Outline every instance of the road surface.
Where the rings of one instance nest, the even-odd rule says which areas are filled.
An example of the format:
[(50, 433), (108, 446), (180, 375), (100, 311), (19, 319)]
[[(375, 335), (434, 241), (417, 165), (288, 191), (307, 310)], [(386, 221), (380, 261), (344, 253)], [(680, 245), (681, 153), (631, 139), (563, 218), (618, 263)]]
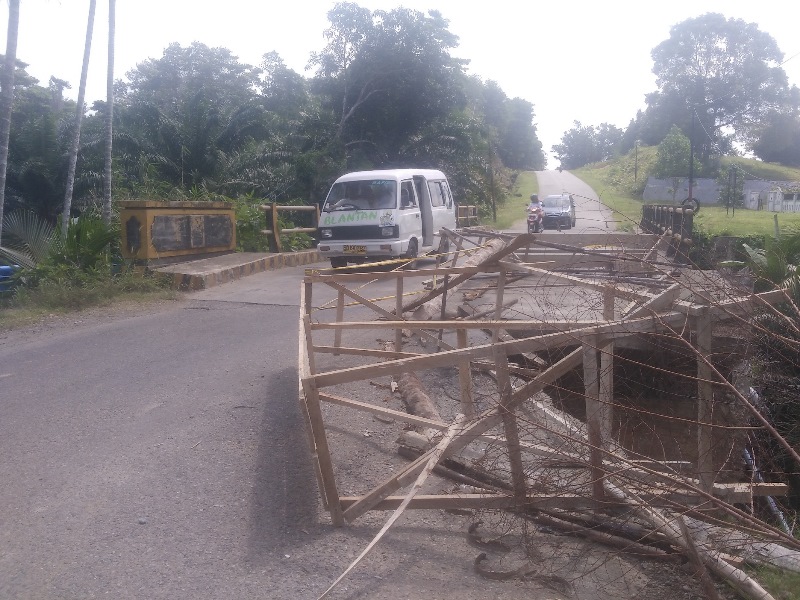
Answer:
[[(613, 219), (611, 210), (602, 204), (594, 190), (579, 178), (566, 171), (548, 170), (536, 172), (539, 188), (539, 197), (543, 198), (548, 195), (566, 193), (571, 194), (575, 200), (576, 210), (576, 226), (570, 230), (564, 230), (573, 233), (598, 233), (614, 231), (617, 224)], [(523, 232), (528, 228), (524, 215), (508, 231)], [(549, 235), (559, 233), (556, 229), (547, 229), (544, 233)]]
[[(388, 514), (369, 513), (350, 526), (335, 529), (321, 506), (297, 399), (297, 329), (302, 266), (258, 274), (169, 303), (141, 308), (83, 313), (0, 335), (0, 599), (77, 600), (100, 598), (155, 600), (241, 599), (314, 600), (333, 582), (380, 528)], [(467, 544), (468, 518), (437, 511), (414, 511), (397, 524), (372, 556), (337, 588), (330, 598), (347, 600), (430, 598), (445, 600), (503, 597), (509, 600), (529, 599), (536, 585), (483, 580), (472, 571), (476, 550)], [(356, 472), (368, 439), (359, 434), (333, 450), (344, 470)], [(365, 435), (396, 438), (398, 426), (367, 418), (340, 424), (339, 433), (355, 426)], [(385, 456), (379, 475), (406, 462), (396, 455)]]
[[(160, 305), (97, 311), (50, 319), (32, 328), (0, 334), (0, 599), (9, 599), (275, 599), (316, 599), (366, 545), (388, 515), (370, 512), (349, 527), (333, 528), (321, 507), (297, 400), (297, 328), (302, 267), (262, 273)], [(348, 577), (330, 598), (395, 600), (417, 598), (473, 600), (500, 597), (510, 600), (553, 595), (534, 583), (492, 581), (476, 576), (472, 564), (477, 551), (466, 543), (469, 518), (438, 511), (415, 511), (404, 516), (368, 559)], [(345, 475), (357, 469), (369, 436), (396, 436), (397, 425), (366, 418), (335, 428), (338, 439), (354, 438), (333, 452)], [(604, 229), (605, 215), (585, 186), (568, 173), (539, 173), (542, 192), (567, 190), (576, 197), (579, 227)], [(648, 579), (636, 570), (637, 584), (627, 577), (580, 585), (596, 586), (597, 593), (583, 592), (583, 598), (622, 597)], [(386, 454), (380, 478), (404, 461)], [(550, 534), (540, 534), (545, 543), (578, 544)], [(629, 560), (616, 557), (620, 572), (635, 572)], [(584, 557), (591, 549), (577, 546), (570, 551)], [(617, 596), (608, 590), (624, 584)]]

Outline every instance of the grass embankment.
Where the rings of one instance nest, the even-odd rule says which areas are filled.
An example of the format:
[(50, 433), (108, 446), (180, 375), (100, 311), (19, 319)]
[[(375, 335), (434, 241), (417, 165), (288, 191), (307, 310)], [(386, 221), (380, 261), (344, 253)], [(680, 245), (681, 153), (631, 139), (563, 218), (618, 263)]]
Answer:
[(640, 222), (643, 202), (635, 197), (630, 191), (615, 186), (608, 181), (608, 174), (605, 170), (607, 166), (590, 165), (571, 172), (593, 188), (598, 195), (602, 203), (611, 209), (613, 218), (617, 223), (618, 230), (627, 231), (633, 231)]
[(511, 195), (507, 197), (504, 203), (497, 209), (497, 219), (496, 223), (486, 223), (494, 228), (501, 230), (508, 229), (515, 223), (525, 218), (526, 214), (525, 210), (529, 202), (530, 195), (534, 193), (538, 193), (538, 182), (534, 171), (524, 171), (519, 173), (515, 181)]
[[(601, 201), (612, 209), (621, 229), (631, 231), (640, 221), (642, 204), (641, 195), (648, 171), (655, 162), (656, 148), (639, 148), (638, 157), (632, 152), (613, 161), (588, 165), (572, 172), (592, 187), (599, 196)], [(730, 235), (735, 236), (772, 235), (774, 231), (774, 220), (776, 214), (780, 230), (800, 230), (800, 213), (776, 213), (765, 211), (755, 211), (737, 208), (734, 215), (722, 207), (703, 205), (694, 222), (708, 236)], [(732, 163), (744, 170), (746, 177), (777, 181), (800, 181), (800, 169), (792, 168), (740, 157), (722, 159), (723, 171)]]
[(18, 328), (34, 323), (45, 317), (79, 311), (96, 307), (105, 307), (118, 304), (141, 304), (176, 299), (179, 293), (169, 287), (169, 281), (164, 278), (144, 277), (134, 273), (114, 276), (102, 277), (84, 281), (78, 286), (75, 282), (57, 281), (46, 281), (34, 288), (28, 289), (20, 286), (15, 291), (0, 293), (0, 331)]
[(774, 597), (781, 600), (800, 600), (800, 573), (796, 573), (765, 567), (747, 569), (753, 577)]

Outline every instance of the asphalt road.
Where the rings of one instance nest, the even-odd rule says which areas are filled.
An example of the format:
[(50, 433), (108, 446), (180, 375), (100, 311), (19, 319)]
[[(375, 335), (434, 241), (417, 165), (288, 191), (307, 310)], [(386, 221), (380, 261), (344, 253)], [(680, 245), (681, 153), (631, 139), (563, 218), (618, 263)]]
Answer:
[[(306, 598), (293, 571), (274, 567), (301, 538), (304, 520), (317, 521), (316, 485), (304, 447), (304, 433), (297, 409), (296, 351), (298, 272), (284, 272), (273, 278), (258, 303), (236, 298), (237, 285), (231, 284), (224, 302), (204, 298), (202, 293), (151, 313), (99, 322), (81, 315), (66, 327), (47, 328), (34, 335), (0, 334), (0, 598)], [(273, 285), (283, 276), (293, 280), (292, 286)], [(280, 591), (264, 597), (265, 586)]]
[[(539, 197), (543, 198), (548, 195), (566, 193), (571, 194), (575, 200), (576, 208), (576, 226), (570, 230), (563, 230), (570, 233), (602, 233), (617, 230), (617, 224), (613, 219), (611, 210), (602, 204), (596, 192), (588, 185), (580, 179), (567, 171), (548, 170), (536, 172), (539, 188)], [(519, 222), (514, 223), (510, 231), (526, 232), (527, 225), (525, 216), (521, 215)], [(548, 235), (561, 233), (555, 229), (547, 229), (543, 232)]]
[[(83, 314), (23, 331), (0, 333), (0, 599), (76, 599), (316, 598), (376, 532), (385, 514), (367, 515), (354, 526), (335, 530), (321, 509), (297, 401), (297, 326), (301, 267), (259, 274), (148, 309)], [(435, 517), (423, 512), (407, 517), (408, 528), (398, 527), (369, 568), (354, 574), (334, 598), (529, 598), (530, 590), (474, 578), (471, 551), (457, 531), (466, 527), (443, 513)], [(573, 175), (552, 171), (539, 181), (543, 194), (560, 186), (577, 197), (579, 227), (601, 228), (605, 215), (586, 190)], [(370, 428), (393, 426), (372, 422)]]

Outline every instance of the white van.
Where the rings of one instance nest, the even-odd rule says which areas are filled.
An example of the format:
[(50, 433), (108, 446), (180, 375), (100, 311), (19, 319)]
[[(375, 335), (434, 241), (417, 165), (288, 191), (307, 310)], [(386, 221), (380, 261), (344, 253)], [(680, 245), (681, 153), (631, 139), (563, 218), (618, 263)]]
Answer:
[(358, 263), (395, 257), (413, 258), (438, 249), (440, 228), (456, 228), (456, 208), (446, 176), (439, 170), (399, 169), (354, 172), (342, 176), (336, 180), (328, 194), (322, 209), (318, 230), (318, 251), (330, 260), (332, 267), (346, 266), (348, 262)]

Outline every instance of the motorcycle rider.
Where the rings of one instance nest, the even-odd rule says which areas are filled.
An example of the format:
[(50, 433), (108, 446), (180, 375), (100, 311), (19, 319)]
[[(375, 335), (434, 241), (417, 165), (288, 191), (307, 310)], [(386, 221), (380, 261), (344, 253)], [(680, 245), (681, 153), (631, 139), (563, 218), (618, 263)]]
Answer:
[[(541, 202), (539, 199), (538, 194), (532, 194), (530, 197), (530, 202), (527, 208), (527, 212), (530, 217), (535, 215), (538, 222), (534, 228), (533, 232), (537, 232), (543, 230), (543, 207)], [(529, 232), (531, 228), (529, 224)]]

